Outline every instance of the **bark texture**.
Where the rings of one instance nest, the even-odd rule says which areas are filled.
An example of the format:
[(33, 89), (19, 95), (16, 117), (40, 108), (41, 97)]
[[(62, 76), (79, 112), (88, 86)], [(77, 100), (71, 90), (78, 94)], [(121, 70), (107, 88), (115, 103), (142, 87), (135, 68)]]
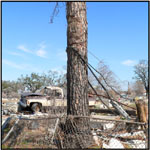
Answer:
[[(67, 14), (66, 14), (68, 26), (67, 29), (67, 55), (68, 59), (67, 64), (67, 112), (68, 118), (66, 121), (65, 126), (66, 126), (70, 127), (68, 128), (74, 132), (69, 135), (66, 136), (72, 141), (68, 146), (68, 141), (64, 142), (64, 145), (66, 145), (66, 147), (73, 148), (87, 148), (92, 142), (92, 138), (90, 130), (89, 119), (85, 118), (71, 119), (69, 118), (74, 115), (83, 116), (87, 116), (89, 115), (89, 111), (88, 94), (87, 96), (88, 88), (88, 73), (86, 64), (84, 64), (79, 56), (80, 55), (87, 63), (87, 24), (86, 7), (86, 3), (84, 2), (67, 2), (66, 6), (67, 10)], [(75, 126), (72, 124), (76, 124)]]
[(79, 115), (84, 116), (89, 115), (88, 102), (87, 92), (88, 88), (88, 78), (87, 65), (83, 64), (81, 60), (78, 56), (74, 51), (74, 48), (87, 62), (87, 24), (86, 7), (86, 3), (84, 2), (67, 2), (67, 20), (68, 24), (67, 31), (67, 55), (68, 59), (67, 64), (67, 114), (70, 115)]

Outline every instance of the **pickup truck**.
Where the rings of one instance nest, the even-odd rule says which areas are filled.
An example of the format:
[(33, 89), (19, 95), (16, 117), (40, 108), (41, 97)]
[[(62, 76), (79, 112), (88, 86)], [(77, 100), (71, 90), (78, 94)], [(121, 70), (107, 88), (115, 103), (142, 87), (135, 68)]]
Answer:
[(42, 88), (42, 89), (35, 93), (23, 93), (21, 94), (21, 98), (19, 102), (18, 103), (18, 112), (21, 112), (23, 110), (29, 110), (29, 109), (33, 111), (34, 113), (39, 112), (42, 110), (42, 107), (53, 106), (67, 106), (67, 101), (64, 96), (63, 90), (61, 88), (57, 87), (45, 86), (47, 87)]

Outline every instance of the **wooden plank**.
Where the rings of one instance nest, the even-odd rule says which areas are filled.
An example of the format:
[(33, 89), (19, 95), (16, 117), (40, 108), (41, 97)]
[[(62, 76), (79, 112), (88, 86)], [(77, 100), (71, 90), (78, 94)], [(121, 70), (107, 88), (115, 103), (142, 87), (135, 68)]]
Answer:
[(13, 117), (8, 117), (2, 125), (2, 133), (4, 129), (5, 129), (12, 118)]
[(13, 126), (7, 134), (2, 141), (2, 144), (4, 144), (7, 140), (12, 132), (13, 132), (14, 128), (18, 123), (19, 122), (19, 118), (18, 118)]
[[(99, 113), (105, 113), (114, 114), (111, 112), (114, 111), (119, 115), (120, 114), (116, 111), (118, 110), (112, 109), (113, 110), (111, 111), (108, 109), (95, 109), (91, 108), (90, 111), (91, 114), (92, 112)], [(124, 110), (130, 115), (136, 116), (136, 110), (132, 110), (126, 109)]]

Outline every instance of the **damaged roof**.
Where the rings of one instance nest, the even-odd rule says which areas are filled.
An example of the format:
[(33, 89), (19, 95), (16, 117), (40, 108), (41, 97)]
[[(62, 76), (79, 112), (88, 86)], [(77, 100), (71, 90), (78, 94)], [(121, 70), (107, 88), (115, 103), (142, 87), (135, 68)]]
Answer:
[(39, 93), (23, 93), (20, 95), (24, 97), (27, 96), (45, 96)]

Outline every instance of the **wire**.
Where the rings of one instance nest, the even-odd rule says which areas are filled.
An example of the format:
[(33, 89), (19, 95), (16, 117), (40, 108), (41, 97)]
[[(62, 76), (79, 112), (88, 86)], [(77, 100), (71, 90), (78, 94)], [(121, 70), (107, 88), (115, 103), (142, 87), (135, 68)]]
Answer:
[[(110, 96), (108, 91), (105, 87), (99, 80), (92, 70), (93, 68), (97, 73), (97, 70), (88, 63), (86, 59), (85, 61), (83, 57), (82, 59), (82, 57), (77, 50), (73, 47), (67, 47), (67, 52), (68, 50), (68, 49), (74, 51), (75, 53), (76, 54), (77, 54), (85, 65), (87, 65), (88, 68), (91, 72), (98, 82), (102, 87), (105, 91), (107, 95), (111, 102), (111, 103), (116, 110), (127, 119), (129, 120), (131, 118), (129, 116), (123, 108), (119, 105), (118, 104), (118, 103), (113, 101)], [(102, 76), (104, 80), (105, 82), (105, 78)], [(100, 73), (99, 73), (100, 75), (102, 74)], [(91, 88), (93, 89), (92, 86)], [(94, 89), (93, 91), (95, 92)]]
[(88, 50), (89, 55), (90, 54), (96, 59), (100, 62), (101, 60), (90, 51)]
[[(103, 73), (101, 73), (91, 65), (88, 63), (89, 66), (94, 70), (101, 76), (108, 87), (110, 88), (117, 94), (122, 98), (130, 100), (132, 100), (123, 96), (118, 92), (111, 86), (109, 85), (102, 74)], [(93, 57), (99, 61), (102, 61), (97, 57), (92, 53), (92, 52), (88, 50), (88, 51)], [(116, 75), (115, 76), (121, 81)]]
[[(92, 56), (97, 60), (99, 61), (97, 62), (101, 62), (103, 60), (101, 60), (96, 56), (94, 55), (96, 54), (94, 54), (90, 51), (88, 49), (88, 53)], [(116, 78), (121, 82), (122, 82), (120, 78), (114, 73), (113, 73)]]

